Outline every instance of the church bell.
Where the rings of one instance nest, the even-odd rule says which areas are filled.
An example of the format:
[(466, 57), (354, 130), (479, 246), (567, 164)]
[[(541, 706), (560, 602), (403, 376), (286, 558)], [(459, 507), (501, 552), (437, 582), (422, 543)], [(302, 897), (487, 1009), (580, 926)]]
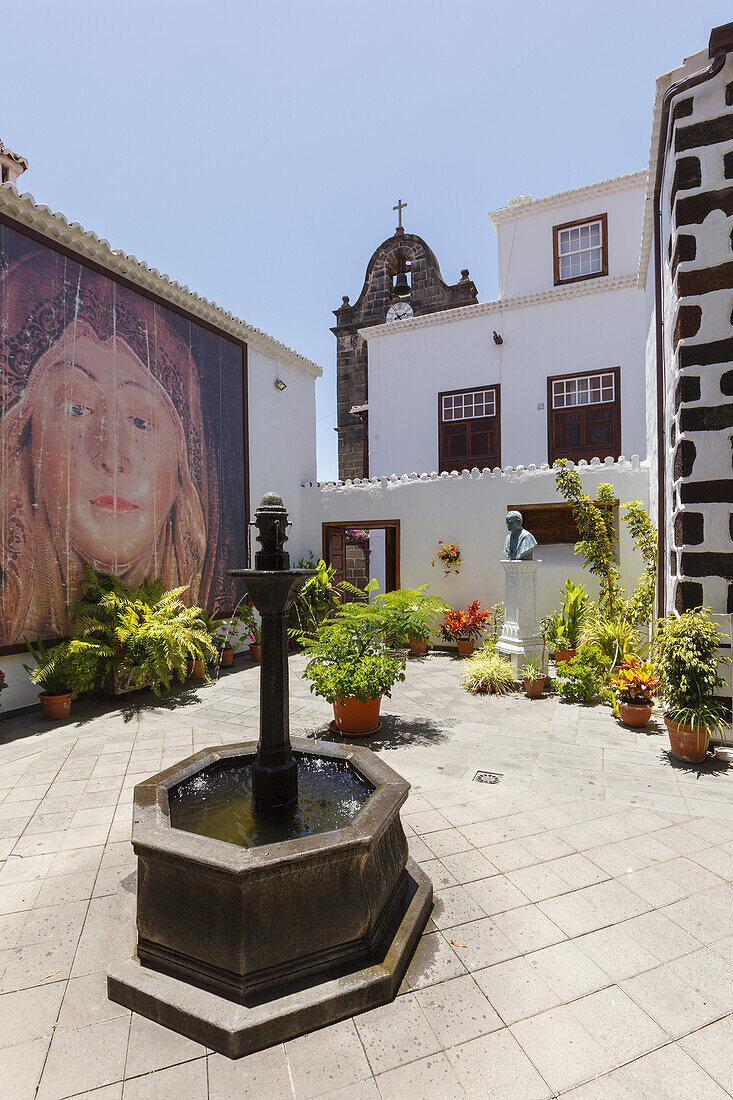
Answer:
[(398, 299), (407, 298), (411, 295), (411, 289), (408, 283), (406, 274), (403, 272), (397, 275), (393, 289), (393, 296)]

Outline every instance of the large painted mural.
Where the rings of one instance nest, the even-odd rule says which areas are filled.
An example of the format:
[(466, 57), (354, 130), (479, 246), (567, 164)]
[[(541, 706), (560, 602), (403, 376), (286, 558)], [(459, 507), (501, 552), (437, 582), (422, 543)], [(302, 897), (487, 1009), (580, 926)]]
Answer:
[(23, 636), (53, 638), (68, 633), (68, 607), (75, 597), (81, 565), (87, 561), (136, 585), (145, 577), (160, 577), (167, 586), (188, 585), (186, 600), (225, 612), (231, 609), (236, 593), (224, 570), (244, 562), (246, 541), (245, 348), (46, 245), (2, 223), (0, 237), (0, 647), (22, 643)]

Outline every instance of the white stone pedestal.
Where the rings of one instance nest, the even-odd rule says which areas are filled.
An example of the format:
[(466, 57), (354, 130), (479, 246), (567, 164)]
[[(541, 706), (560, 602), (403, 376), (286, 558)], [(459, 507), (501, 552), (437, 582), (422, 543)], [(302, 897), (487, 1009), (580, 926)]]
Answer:
[(504, 628), (495, 648), (511, 661), (514, 670), (518, 675), (525, 662), (541, 659), (542, 651), (542, 639), (538, 632), (536, 609), (536, 576), (541, 560), (501, 560), (506, 576), (505, 619)]

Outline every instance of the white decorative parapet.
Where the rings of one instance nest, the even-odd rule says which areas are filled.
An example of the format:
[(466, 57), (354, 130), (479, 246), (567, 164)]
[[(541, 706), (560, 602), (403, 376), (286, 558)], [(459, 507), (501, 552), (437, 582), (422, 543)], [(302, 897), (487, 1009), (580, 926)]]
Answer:
[(538, 568), (542, 564), (540, 560), (501, 560), (500, 564), (504, 568), (506, 587), (504, 628), (495, 648), (511, 661), (515, 673), (519, 674), (525, 661), (533, 661), (541, 656), (542, 640), (538, 632), (538, 623), (536, 607), (536, 585)]

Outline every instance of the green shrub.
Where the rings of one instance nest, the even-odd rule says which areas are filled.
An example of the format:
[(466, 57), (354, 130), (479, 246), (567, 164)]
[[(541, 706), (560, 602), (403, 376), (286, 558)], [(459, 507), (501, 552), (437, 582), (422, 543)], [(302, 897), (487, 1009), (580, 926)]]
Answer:
[(145, 582), (135, 591), (113, 575), (95, 572), (89, 564), (83, 570), (82, 597), (72, 608), (72, 619), (79, 638), (96, 651), (98, 667), (103, 677), (109, 674), (124, 677), (133, 674), (137, 688), (149, 684), (156, 694), (169, 687), (173, 673), (185, 680), (187, 661), (201, 660), (205, 662), (216, 654), (210, 634), (201, 618), (201, 608), (184, 606), (181, 598), (185, 585), (166, 592), (160, 582)]
[(463, 683), (466, 690), (472, 693), (487, 693), (505, 695), (516, 690), (516, 677), (510, 661), (496, 652), (493, 640), (475, 652), (464, 662)]
[(721, 732), (726, 721), (726, 713), (723, 705), (716, 697), (716, 692), (725, 687), (725, 682), (719, 673), (719, 646), (730, 638), (721, 632), (711, 618), (712, 609), (699, 607), (688, 611), (679, 616), (673, 614), (657, 621), (652, 648), (652, 665), (661, 682), (661, 694), (664, 700), (666, 717), (677, 724)]
[(623, 615), (605, 618), (601, 613), (593, 611), (589, 615), (582, 625), (580, 636), (581, 644), (597, 646), (607, 659), (611, 668), (620, 665), (626, 657), (641, 652), (645, 647), (641, 644), (637, 631), (629, 620)]
[(587, 703), (599, 701), (613, 703), (613, 695), (608, 686), (608, 677), (610, 664), (598, 646), (582, 645), (571, 660), (558, 662), (556, 673), (555, 687), (561, 696), (568, 701)]
[(578, 646), (582, 629), (586, 619), (591, 612), (593, 605), (583, 585), (574, 583), (567, 578), (565, 588), (560, 590), (561, 604), (559, 609), (542, 620), (541, 631), (544, 641), (551, 650), (574, 649)]
[(290, 613), (288, 634), (298, 641), (303, 634), (312, 633), (334, 613), (342, 598), (338, 588), (333, 582), (336, 571), (335, 567), (326, 565), (323, 559), (313, 562), (312, 555), (307, 559), (303, 559), (297, 564), (297, 568), (312, 568), (316, 570), (316, 575), (306, 581), (296, 598)]

